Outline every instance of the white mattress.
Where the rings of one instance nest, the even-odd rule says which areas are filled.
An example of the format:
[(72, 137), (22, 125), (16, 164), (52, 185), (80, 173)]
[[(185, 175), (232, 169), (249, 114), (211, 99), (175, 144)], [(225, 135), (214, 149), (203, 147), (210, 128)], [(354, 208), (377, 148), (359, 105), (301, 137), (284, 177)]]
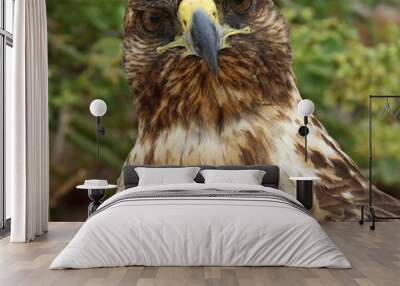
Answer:
[(257, 186), (222, 184), (187, 184), (183, 185), (148, 186), (132, 188), (115, 195), (102, 204), (103, 210), (88, 219), (68, 245), (51, 264), (50, 269), (108, 267), (135, 265), (156, 266), (277, 266), (351, 268), (350, 264), (313, 217), (288, 204), (254, 198), (201, 198), (193, 197), (155, 198), (115, 202), (122, 197), (136, 192), (174, 190), (203, 190), (212, 188), (218, 190), (260, 190), (296, 201), (282, 192), (274, 189)]

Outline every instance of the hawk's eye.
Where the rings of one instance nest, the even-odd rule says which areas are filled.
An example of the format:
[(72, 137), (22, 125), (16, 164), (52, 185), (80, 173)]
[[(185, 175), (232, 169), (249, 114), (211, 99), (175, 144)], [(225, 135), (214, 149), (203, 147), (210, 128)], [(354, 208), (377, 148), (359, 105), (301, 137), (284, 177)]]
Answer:
[(240, 14), (246, 13), (250, 8), (252, 4), (252, 0), (231, 0), (231, 6), (234, 11)]
[(145, 11), (143, 14), (143, 20), (142, 18), (144, 28), (148, 31), (151, 32), (156, 32), (161, 26), (162, 20), (162, 15), (159, 13), (158, 13), (151, 11)]

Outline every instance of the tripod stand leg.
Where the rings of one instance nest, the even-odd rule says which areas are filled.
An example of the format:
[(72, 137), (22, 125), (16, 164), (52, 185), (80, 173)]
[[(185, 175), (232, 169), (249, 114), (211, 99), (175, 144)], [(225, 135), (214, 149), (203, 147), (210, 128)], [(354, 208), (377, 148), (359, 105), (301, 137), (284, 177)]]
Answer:
[(370, 226), (370, 230), (373, 230), (371, 231), (375, 230), (376, 217), (375, 210), (371, 205), (370, 207), (370, 211), (372, 218), (372, 225)]

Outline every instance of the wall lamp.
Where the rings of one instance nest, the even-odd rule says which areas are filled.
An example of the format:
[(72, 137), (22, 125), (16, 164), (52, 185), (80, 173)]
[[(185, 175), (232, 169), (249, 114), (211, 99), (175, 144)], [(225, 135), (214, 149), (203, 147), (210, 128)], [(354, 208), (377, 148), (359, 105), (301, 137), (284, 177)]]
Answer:
[(106, 103), (102, 100), (98, 99), (91, 101), (90, 107), (90, 111), (92, 115), (96, 117), (96, 132), (97, 156), (97, 160), (99, 160), (100, 156), (100, 151), (99, 153), (100, 145), (100, 136), (104, 136), (106, 131), (105, 128), (100, 125), (100, 118), (105, 115), (106, 111), (107, 111), (107, 107)]
[(305, 149), (305, 162), (309, 161), (308, 160), (308, 154), (307, 137), (310, 131), (308, 127), (308, 117), (314, 113), (315, 109), (314, 103), (310, 100), (306, 99), (301, 101), (300, 101), (298, 105), (298, 112), (303, 116), (304, 120), (304, 125), (299, 128), (299, 134), (304, 137)]

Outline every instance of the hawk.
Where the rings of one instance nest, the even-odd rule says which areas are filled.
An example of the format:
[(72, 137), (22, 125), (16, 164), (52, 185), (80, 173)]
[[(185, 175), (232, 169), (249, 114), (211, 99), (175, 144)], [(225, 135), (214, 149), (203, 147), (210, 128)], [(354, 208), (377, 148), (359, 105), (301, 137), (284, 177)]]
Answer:
[[(315, 116), (310, 117), (311, 131), (309, 138), (309, 148), (310, 160), (305, 163), (303, 138), (297, 133), (302, 119), (297, 110), (297, 104), (302, 99), (299, 93), (292, 68), (292, 57), (287, 24), (272, 0), (130, 0), (124, 17), (124, 67), (133, 96), (138, 120), (138, 136), (125, 164), (165, 165), (170, 164), (188, 165), (195, 164), (230, 165), (277, 164), (281, 170), (281, 189), (293, 195), (295, 184), (289, 180), (289, 176), (319, 176), (322, 180), (315, 186), (314, 215), (319, 220), (345, 220), (354, 218), (359, 212), (359, 205), (366, 201), (368, 182), (355, 163), (329, 134)], [(400, 204), (396, 199), (376, 190), (376, 198), (390, 211)]]

